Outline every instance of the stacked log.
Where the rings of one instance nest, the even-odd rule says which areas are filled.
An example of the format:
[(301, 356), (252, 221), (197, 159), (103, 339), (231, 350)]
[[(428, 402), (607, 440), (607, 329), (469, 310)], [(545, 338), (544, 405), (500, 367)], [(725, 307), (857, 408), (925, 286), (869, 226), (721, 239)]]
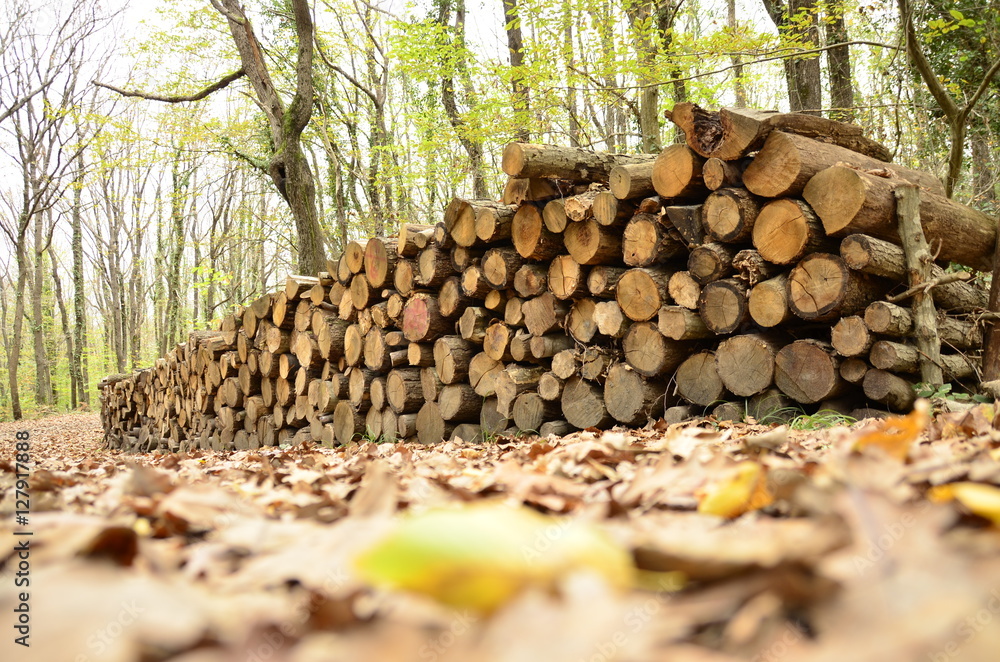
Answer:
[[(102, 382), (104, 424), (109, 445), (130, 450), (239, 449), (304, 442), (345, 443), (364, 437), (434, 443), (457, 436), (469, 440), (516, 432), (562, 432), (714, 413), (717, 417), (765, 416), (770, 409), (880, 406), (895, 411), (908, 409), (928, 356), (915, 341), (924, 322), (898, 296), (910, 288), (913, 270), (900, 241), (896, 196), (904, 185), (921, 186), (919, 208), (929, 249), (942, 259), (981, 269), (991, 265), (997, 222), (944, 197), (941, 183), (930, 174), (892, 165), (885, 150), (854, 127), (807, 116), (726, 109), (717, 114), (679, 103), (672, 117), (687, 133), (687, 144), (672, 145), (658, 155), (599, 154), (580, 149), (515, 143), (505, 149), (502, 166), (510, 178), (500, 201), (453, 199), (437, 226), (403, 225), (397, 237), (350, 242), (342, 256), (316, 277), (290, 276), (283, 291), (263, 296), (225, 317), (216, 331), (197, 331), (148, 369)], [(939, 366), (947, 381), (975, 380), (983, 334), (975, 317), (986, 308), (986, 289), (947, 272), (945, 263), (927, 269), (940, 347)]]

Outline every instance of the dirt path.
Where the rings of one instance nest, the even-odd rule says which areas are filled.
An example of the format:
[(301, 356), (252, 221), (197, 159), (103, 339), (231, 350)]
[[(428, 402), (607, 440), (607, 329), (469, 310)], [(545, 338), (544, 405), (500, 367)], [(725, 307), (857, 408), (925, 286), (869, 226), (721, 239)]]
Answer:
[[(899, 434), (874, 438), (845, 427), (814, 433), (770, 431), (760, 426), (723, 427), (710, 424), (641, 431), (581, 432), (560, 440), (525, 439), (490, 445), (444, 444), (432, 447), (397, 444), (130, 457), (101, 449), (99, 421), (93, 414), (0, 424), (0, 528), (7, 552), (0, 552), (0, 659), (212, 662), (356, 660), (692, 660), (993, 660), (1000, 644), (1000, 536), (982, 508), (959, 505), (940, 490), (927, 500), (929, 485), (959, 481), (998, 491), (1000, 450), (991, 407), (969, 415), (940, 418), (927, 429), (916, 419), (899, 422)], [(30, 432), (29, 524), (18, 526), (17, 430)], [(17, 645), (16, 611), (27, 603), (30, 650)], [(371, 574), (372, 558), (388, 559), (396, 576)], [(451, 524), (433, 523), (440, 506), (450, 508)], [(10, 550), (30, 539), (27, 560)], [(407, 585), (416, 590), (375, 589), (372, 584)], [(427, 535), (402, 541), (403, 530)], [(15, 587), (20, 571), (30, 586)]]

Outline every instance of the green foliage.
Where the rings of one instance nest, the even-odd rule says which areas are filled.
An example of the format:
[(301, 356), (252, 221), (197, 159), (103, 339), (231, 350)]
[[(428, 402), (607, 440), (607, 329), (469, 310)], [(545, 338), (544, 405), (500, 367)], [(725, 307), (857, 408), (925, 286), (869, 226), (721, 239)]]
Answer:
[(936, 399), (947, 400), (958, 402), (969, 402), (990, 403), (994, 400), (988, 396), (964, 392), (953, 392), (953, 386), (950, 382), (942, 385), (935, 385), (922, 382), (914, 385), (914, 389), (918, 397), (934, 400)]
[(816, 430), (839, 426), (850, 425), (857, 422), (857, 419), (833, 410), (824, 409), (812, 414), (804, 414), (797, 416), (789, 422), (789, 428), (796, 430)]

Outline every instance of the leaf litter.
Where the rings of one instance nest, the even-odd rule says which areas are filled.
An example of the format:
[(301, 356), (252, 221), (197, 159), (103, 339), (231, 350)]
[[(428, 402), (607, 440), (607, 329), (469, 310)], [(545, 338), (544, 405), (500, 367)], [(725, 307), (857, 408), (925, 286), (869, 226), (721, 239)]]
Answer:
[[(925, 410), (891, 420), (813, 431), (701, 420), (639, 430), (581, 431), (562, 438), (501, 439), (496, 443), (363, 443), (335, 449), (312, 447), (130, 456), (103, 449), (99, 420), (87, 414), (0, 425), (0, 530), (13, 541), (15, 499), (14, 431), (28, 428), (32, 439), (30, 491), (32, 646), (27, 657), (8, 632), (0, 645), (2, 659), (210, 662), (364, 660), (517, 661), (671, 660), (702, 662), (749, 660), (996, 660), (1000, 632), (1000, 407), (983, 405), (931, 418)], [(0, 613), (10, 615), (18, 599), (13, 580), (17, 561), (9, 545), (0, 552)]]

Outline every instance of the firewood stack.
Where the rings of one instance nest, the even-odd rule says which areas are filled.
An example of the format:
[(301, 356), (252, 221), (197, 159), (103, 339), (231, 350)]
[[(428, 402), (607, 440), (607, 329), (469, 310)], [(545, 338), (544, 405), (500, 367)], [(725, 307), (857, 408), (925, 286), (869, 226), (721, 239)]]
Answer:
[[(656, 155), (613, 155), (555, 146), (513, 143), (503, 151), (503, 169), (510, 177), (500, 201), (453, 199), (437, 226), (404, 225), (397, 237), (355, 242), (318, 277), (291, 276), (283, 291), (266, 295), (223, 319), (219, 331), (196, 333), (147, 370), (104, 380), (102, 412), (109, 445), (130, 450), (251, 448), (310, 440), (330, 445), (364, 437), (434, 443), (457, 435), (469, 441), (513, 430), (563, 434), (574, 429), (638, 426), (661, 416), (673, 421), (713, 413), (720, 418), (763, 417), (793, 407), (908, 411), (928, 355), (914, 340), (929, 328), (945, 381), (975, 381), (983, 334), (976, 317), (987, 305), (986, 289), (933, 263), (922, 268), (935, 287), (912, 294), (913, 262), (901, 246), (896, 197), (909, 183), (919, 187), (919, 212), (927, 242), (939, 261), (990, 270), (997, 222), (946, 197), (935, 176), (889, 163), (887, 150), (850, 125), (805, 115), (726, 109), (714, 114), (691, 104), (677, 104), (672, 117), (688, 138)], [(908, 296), (928, 297), (936, 306), (929, 323), (909, 308)]]

